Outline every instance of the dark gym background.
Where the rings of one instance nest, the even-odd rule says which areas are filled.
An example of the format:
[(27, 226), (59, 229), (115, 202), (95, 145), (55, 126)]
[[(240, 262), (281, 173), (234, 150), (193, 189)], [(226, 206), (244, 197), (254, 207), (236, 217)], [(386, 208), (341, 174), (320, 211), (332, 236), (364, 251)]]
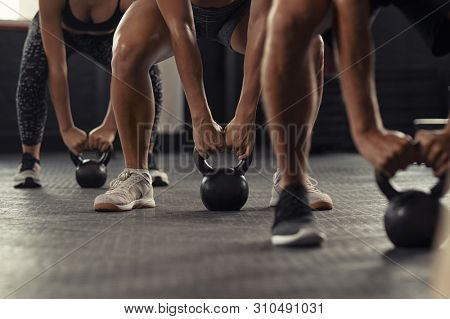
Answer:
[[(413, 118), (438, 117), (446, 118), (448, 113), (448, 86), (450, 82), (450, 58), (436, 59), (431, 55), (414, 29), (411, 29), (377, 51), (377, 79), (383, 116), (387, 127), (413, 133)], [(226, 123), (232, 118), (240, 90), (242, 74), (242, 57), (227, 51), (217, 44), (211, 43), (202, 43), (205, 68), (205, 82), (209, 100), (217, 122)], [(19, 151), (20, 145), (16, 122), (15, 93), (22, 47), (26, 34), (26, 27), (18, 26), (11, 28), (0, 27), (0, 52), (3, 59), (0, 64), (0, 105), (1, 109), (0, 124), (0, 140), (2, 152)], [(92, 105), (107, 106), (109, 90), (108, 78), (105, 73), (78, 56), (74, 56), (71, 61), (70, 73), (71, 89), (75, 88), (71, 96), (75, 119), (78, 126), (87, 130), (97, 126), (103, 118), (104, 110), (100, 107), (93, 108)], [(353, 150), (337, 81), (331, 81), (325, 88), (325, 95), (314, 134), (313, 151), (344, 151)], [(408, 27), (405, 19), (396, 9), (387, 8), (379, 15), (374, 26), (377, 47), (396, 36)], [(57, 151), (64, 150), (57, 128), (54, 112), (50, 109), (43, 147), (43, 151)], [(264, 123), (264, 117), (260, 108), (258, 115), (258, 123)], [(163, 147), (168, 136), (162, 136), (161, 141)], [(87, 78), (91, 85), (85, 86)]]

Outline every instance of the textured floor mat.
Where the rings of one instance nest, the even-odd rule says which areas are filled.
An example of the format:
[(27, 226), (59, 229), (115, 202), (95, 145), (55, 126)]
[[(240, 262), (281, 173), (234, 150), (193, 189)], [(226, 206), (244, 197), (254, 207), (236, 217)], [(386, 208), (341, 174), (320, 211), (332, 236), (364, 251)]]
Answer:
[[(194, 171), (190, 155), (171, 155), (159, 160), (169, 173), (172, 183), (171, 187), (155, 189), (157, 208), (122, 214), (98, 214), (92, 210), (93, 199), (104, 190), (92, 190), (80, 189), (74, 180), (74, 168), (66, 154), (48, 154), (42, 158), (43, 189), (22, 190), (13, 188), (12, 177), (19, 157), (15, 155), (2, 155), (0, 162), (0, 296), (14, 298), (295, 298), (403, 298), (427, 297), (433, 287), (429, 286), (431, 254), (420, 250), (395, 250), (383, 231), (382, 218), (386, 202), (374, 185), (372, 169), (359, 156), (343, 154), (315, 157), (311, 160), (313, 176), (318, 179), (320, 188), (331, 195), (336, 206), (333, 211), (315, 213), (320, 227), (328, 234), (329, 240), (322, 248), (305, 250), (272, 248), (269, 241), (272, 212), (268, 207), (273, 169), (273, 160), (256, 158), (248, 176), (251, 191), (248, 202), (242, 211), (232, 213), (210, 212), (205, 210), (199, 197), (200, 174)], [(422, 168), (413, 168), (401, 176), (400, 184), (425, 188), (432, 184), (431, 173)], [(123, 164), (118, 157), (109, 164), (110, 178), (118, 174)]]

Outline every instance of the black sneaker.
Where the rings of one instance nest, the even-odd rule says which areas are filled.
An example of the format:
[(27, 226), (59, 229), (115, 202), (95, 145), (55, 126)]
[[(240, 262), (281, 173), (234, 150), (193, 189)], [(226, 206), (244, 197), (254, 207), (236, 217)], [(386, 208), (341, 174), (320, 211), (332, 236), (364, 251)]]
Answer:
[(152, 179), (152, 186), (157, 187), (165, 187), (169, 185), (169, 179), (167, 174), (163, 170), (159, 169), (156, 163), (154, 156), (151, 154), (148, 155), (148, 160), (149, 172)]
[(307, 247), (320, 246), (325, 239), (326, 241), (326, 235), (315, 227), (311, 209), (308, 203), (306, 190), (300, 185), (290, 185), (281, 191), (280, 198), (275, 209), (275, 218), (272, 230), (272, 244), (276, 246), (300, 246)]
[(28, 153), (24, 153), (22, 157), (22, 161), (21, 162), (14, 177), (14, 188), (41, 188), (41, 183), (39, 175), (40, 173), (40, 161), (32, 156), (32, 155)]

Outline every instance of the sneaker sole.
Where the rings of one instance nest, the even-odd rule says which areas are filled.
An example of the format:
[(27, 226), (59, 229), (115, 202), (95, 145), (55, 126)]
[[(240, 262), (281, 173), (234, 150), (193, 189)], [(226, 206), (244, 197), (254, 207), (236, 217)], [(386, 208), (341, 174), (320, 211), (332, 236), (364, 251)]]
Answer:
[[(323, 211), (332, 210), (333, 208), (333, 204), (328, 202), (322, 201), (318, 201), (313, 203), (312, 203), (309, 205), (312, 210), (317, 211)], [(270, 207), (275, 207), (279, 201), (271, 199), (270, 204), (269, 202)]]
[(332, 210), (333, 208), (333, 204), (325, 201), (317, 201), (313, 203), (310, 203), (310, 207), (312, 210), (321, 211)]
[(41, 188), (42, 186), (39, 180), (36, 180), (31, 177), (27, 177), (24, 181), (14, 181), (16, 182), (14, 186), (14, 188), (19, 189), (30, 189)]
[(271, 241), (274, 246), (285, 246), (306, 247), (316, 247), (321, 245), (326, 239), (326, 234), (319, 232), (315, 229), (300, 229), (296, 234), (290, 235), (273, 235)]
[(155, 208), (156, 206), (154, 199), (150, 200), (146, 200), (141, 199), (133, 201), (129, 204), (125, 205), (117, 205), (110, 203), (103, 203), (95, 204), (94, 206), (94, 210), (100, 212), (119, 212), (130, 211), (134, 209), (136, 209)]

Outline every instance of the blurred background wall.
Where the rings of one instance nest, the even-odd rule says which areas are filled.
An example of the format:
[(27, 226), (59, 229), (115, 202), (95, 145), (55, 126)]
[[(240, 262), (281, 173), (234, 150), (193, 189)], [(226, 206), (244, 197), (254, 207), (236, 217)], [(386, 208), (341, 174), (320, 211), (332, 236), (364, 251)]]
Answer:
[[(388, 41), (409, 27), (403, 16), (395, 8), (389, 8), (382, 11), (375, 22), (374, 29), (377, 47), (382, 46), (377, 52), (377, 80), (383, 116), (387, 127), (413, 133), (412, 121), (416, 118), (429, 117), (447, 117), (449, 108), (448, 99), (448, 87), (450, 83), (450, 57), (436, 59), (431, 55), (414, 29), (405, 32), (393, 41)], [(22, 23), (0, 22), (0, 107), (2, 116), (0, 116), (0, 152), (19, 151), (20, 143), (18, 136), (16, 120), (15, 95), (20, 60), (23, 43), (26, 36), (26, 26)], [(229, 51), (214, 43), (200, 43), (204, 62), (205, 83), (212, 112), (219, 123), (226, 123), (232, 118), (239, 95), (242, 78), (242, 57)], [(109, 98), (109, 75), (78, 56), (74, 56), (69, 63), (69, 73), (71, 88), (71, 100), (76, 125), (88, 131), (101, 123)], [(324, 98), (313, 138), (313, 152), (337, 151), (350, 151), (354, 149), (351, 141), (337, 80), (331, 80), (325, 85)], [(161, 117), (160, 129), (161, 133), (160, 143), (163, 150), (178, 149), (178, 143), (189, 139), (189, 126), (182, 123), (190, 121), (182, 89), (174, 62), (170, 60), (160, 65), (163, 74), (164, 94), (164, 110)], [(43, 146), (44, 151), (52, 151), (65, 150), (59, 136), (54, 114), (50, 107), (49, 116)], [(34, 14), (37, 1), (23, 0), (16, 9), (30, 19)], [(257, 119), (260, 124), (266, 123), (260, 107)], [(0, 13), (0, 18), (8, 18), (3, 9)], [(9, 17), (14, 19), (14, 14), (9, 13)]]

